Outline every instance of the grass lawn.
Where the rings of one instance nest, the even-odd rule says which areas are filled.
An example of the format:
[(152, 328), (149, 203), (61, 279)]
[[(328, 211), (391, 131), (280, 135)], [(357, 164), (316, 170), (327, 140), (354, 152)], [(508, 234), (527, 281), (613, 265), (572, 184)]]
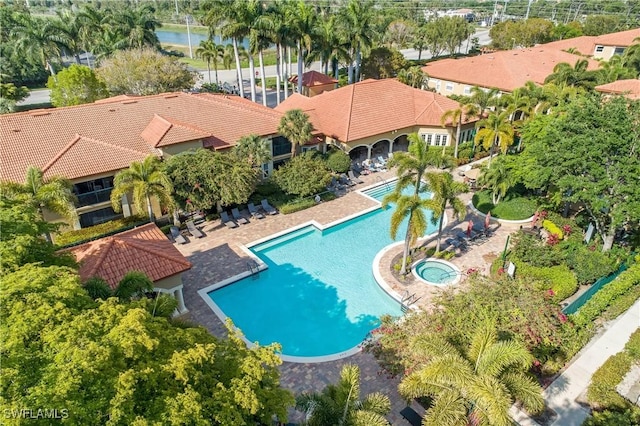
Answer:
[[(183, 53), (185, 57), (178, 58), (179, 61), (187, 64), (196, 69), (203, 70), (207, 70), (207, 62), (196, 58), (195, 53), (199, 45), (193, 45), (192, 48), (194, 55), (193, 59), (189, 58), (189, 47), (186, 45), (179, 45), (162, 43), (162, 48), (168, 51), (178, 51)], [(263, 56), (264, 66), (275, 65), (276, 61), (276, 55), (274, 50), (269, 50), (264, 52)], [(247, 58), (241, 60), (241, 67), (244, 68), (250, 67)], [(254, 58), (254, 63), (256, 71), (260, 71), (259, 63), (257, 55)], [(223, 65), (219, 61), (218, 69), (221, 70), (225, 69)], [(233, 61), (231, 65), (231, 69), (235, 69), (235, 61)], [(243, 75), (243, 78), (248, 78), (248, 76)], [(212, 74), (213, 72), (213, 66), (212, 68)]]
[(535, 200), (514, 194), (509, 194), (495, 206), (492, 202), (490, 190), (476, 192), (473, 197), (472, 201), (474, 206), (483, 213), (491, 212), (492, 217), (508, 220), (520, 220), (529, 218), (533, 215), (537, 207)]

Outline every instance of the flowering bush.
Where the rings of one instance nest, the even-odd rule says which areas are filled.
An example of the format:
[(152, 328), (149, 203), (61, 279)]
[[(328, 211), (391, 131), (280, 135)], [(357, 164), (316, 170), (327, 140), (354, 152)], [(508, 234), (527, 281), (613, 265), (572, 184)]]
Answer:
[(571, 225), (566, 224), (562, 226), (562, 229), (565, 235), (567, 236), (571, 235), (572, 231), (572, 229)]
[(558, 236), (555, 234), (550, 234), (548, 238), (547, 239), (547, 244), (550, 246), (555, 246), (557, 243), (558, 245), (559, 240)]
[(564, 237), (563, 231), (559, 227), (549, 220), (543, 220), (542, 223), (543, 228), (547, 230), (550, 234), (555, 234), (559, 240), (562, 240)]

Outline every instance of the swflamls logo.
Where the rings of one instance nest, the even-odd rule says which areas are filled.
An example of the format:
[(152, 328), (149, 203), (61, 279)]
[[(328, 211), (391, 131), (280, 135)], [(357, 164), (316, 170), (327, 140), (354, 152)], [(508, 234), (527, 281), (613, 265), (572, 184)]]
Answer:
[(3, 412), (4, 418), (9, 419), (65, 419), (69, 417), (68, 409), (50, 409), (46, 408), (44, 409), (4, 409)]

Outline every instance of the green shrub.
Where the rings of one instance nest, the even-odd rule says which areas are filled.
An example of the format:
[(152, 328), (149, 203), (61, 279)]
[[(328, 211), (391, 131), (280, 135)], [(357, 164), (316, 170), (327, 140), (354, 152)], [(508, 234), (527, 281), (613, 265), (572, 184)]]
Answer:
[(478, 210), (485, 214), (490, 211), (493, 217), (509, 220), (519, 220), (526, 219), (532, 216), (537, 208), (536, 201), (530, 198), (524, 197), (514, 192), (510, 191), (498, 205), (493, 205), (490, 191), (486, 190), (476, 192), (472, 197), (473, 204)]
[(640, 283), (640, 264), (634, 264), (627, 270), (623, 272), (614, 280), (610, 283), (604, 286), (587, 302), (574, 314), (572, 315), (574, 323), (579, 327), (584, 327), (593, 322), (596, 318), (619, 298), (628, 293), (632, 288)]
[(632, 425), (636, 425), (640, 424), (640, 408), (632, 407), (623, 411), (615, 411), (607, 410), (600, 412), (593, 412), (591, 417), (587, 418), (583, 426), (609, 426)]
[(284, 204), (279, 207), (280, 213), (285, 214), (290, 214), (302, 210), (312, 207), (316, 204), (313, 198), (305, 198), (305, 199)]
[(112, 290), (108, 284), (105, 280), (99, 277), (91, 277), (82, 285), (92, 299), (100, 299), (105, 300), (113, 295)]
[(640, 286), (634, 286), (626, 293), (613, 300), (607, 309), (603, 312), (601, 316), (602, 320), (606, 321), (614, 319), (629, 309), (640, 297)]
[(544, 220), (542, 223), (543, 228), (547, 230), (550, 233), (556, 235), (561, 241), (564, 237), (564, 234), (562, 230), (550, 220)]
[(557, 246), (550, 246), (543, 244), (542, 240), (536, 236), (520, 232), (515, 235), (513, 239), (513, 244), (510, 251), (510, 258), (513, 260), (519, 260), (533, 266), (542, 267), (548, 267), (560, 264), (562, 260), (560, 253), (559, 254)]
[(349, 155), (343, 151), (338, 149), (333, 149), (328, 155), (326, 161), (327, 167), (332, 171), (336, 173), (345, 173), (350, 169), (351, 165), (351, 160)]
[(148, 222), (148, 217), (132, 216), (125, 218), (109, 221), (104, 223), (82, 229), (65, 232), (60, 234), (55, 237), (55, 241), (56, 245), (63, 247), (75, 245), (100, 238), (118, 233), (143, 223)]
[(269, 197), (282, 192), (281, 188), (274, 182), (269, 179), (259, 183), (256, 187), (254, 193), (264, 198)]
[(636, 330), (631, 336), (623, 351), (611, 357), (593, 374), (591, 382), (587, 391), (587, 399), (594, 408), (599, 409), (605, 409), (623, 410), (631, 406), (629, 402), (616, 392), (616, 386), (620, 383), (629, 370), (632, 364), (640, 359), (640, 353), (638, 353), (638, 347), (640, 344), (640, 330)]
[[(579, 284), (589, 284), (594, 282), (601, 277), (609, 275), (614, 272), (617, 268), (616, 260), (610, 257), (608, 253), (604, 253), (599, 250), (591, 250), (580, 240), (574, 243), (560, 245), (565, 263), (575, 272)], [(570, 237), (575, 242), (576, 238)]]
[(285, 193), (304, 197), (318, 193), (324, 190), (331, 180), (331, 175), (326, 166), (324, 160), (307, 153), (293, 158), (273, 173), (273, 180)]
[(160, 226), (160, 230), (165, 234), (169, 234), (170, 232), (170, 230), (173, 225), (165, 225), (161, 227)]
[(518, 262), (517, 261), (518, 273), (532, 278), (537, 281), (540, 289), (545, 290), (551, 289), (554, 294), (553, 299), (557, 301), (563, 300), (575, 293), (578, 287), (576, 276), (566, 265), (560, 265), (549, 267), (537, 267)]

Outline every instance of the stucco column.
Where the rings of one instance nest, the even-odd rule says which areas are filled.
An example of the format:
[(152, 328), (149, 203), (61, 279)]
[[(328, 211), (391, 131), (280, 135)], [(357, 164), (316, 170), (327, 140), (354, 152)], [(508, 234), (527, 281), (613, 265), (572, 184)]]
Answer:
[(388, 152), (389, 154), (393, 153), (393, 145), (395, 142), (395, 140), (390, 140), (389, 143), (389, 148)]
[(182, 291), (182, 287), (178, 288), (180, 289), (175, 290), (174, 295), (174, 296), (178, 303), (178, 305), (177, 309), (180, 314), (185, 314), (183, 313), (189, 312), (188, 311), (184, 303), (183, 293)]
[(372, 146), (370, 145), (368, 145), (367, 148), (368, 151), (367, 158), (369, 161), (371, 158)]
[(73, 221), (73, 229), (76, 230), (81, 230), (80, 215), (76, 213), (74, 216)]

